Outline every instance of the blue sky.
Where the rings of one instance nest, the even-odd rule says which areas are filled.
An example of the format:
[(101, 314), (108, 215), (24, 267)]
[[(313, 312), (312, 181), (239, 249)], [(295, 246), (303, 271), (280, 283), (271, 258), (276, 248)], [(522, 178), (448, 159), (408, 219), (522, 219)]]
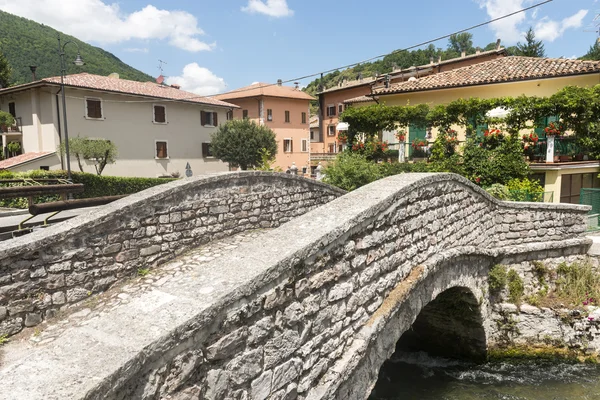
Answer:
[[(117, 2), (105, 0), (0, 0), (0, 9), (49, 25), (109, 51), (134, 67), (154, 76), (158, 75), (158, 59), (165, 60), (164, 71), (169, 83), (180, 83), (184, 89), (205, 95), (230, 90), (256, 82), (274, 82), (279, 78), (287, 80), (345, 65), (441, 36), (543, 1), (539, 0), (428, 0), (411, 1), (383, 0), (375, 2), (356, 1), (288, 0), (196, 0), (129, 0)], [(551, 57), (570, 57), (583, 55), (598, 35), (594, 32), (594, 17), (600, 10), (599, 0), (555, 0), (537, 9), (473, 31), (475, 45), (484, 46), (500, 37), (506, 46), (515, 44), (530, 25), (534, 28), (538, 37), (544, 40), (547, 55)], [(438, 47), (447, 47), (446, 39), (434, 43)], [(312, 78), (300, 82), (306, 85)]]

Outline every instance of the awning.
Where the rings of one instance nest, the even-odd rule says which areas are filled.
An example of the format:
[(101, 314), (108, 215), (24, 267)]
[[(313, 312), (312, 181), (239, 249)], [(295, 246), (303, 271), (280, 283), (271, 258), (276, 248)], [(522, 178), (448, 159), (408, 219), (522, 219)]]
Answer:
[(336, 127), (337, 131), (348, 131), (349, 127), (349, 123), (345, 122), (339, 122)]
[(497, 107), (487, 112), (486, 116), (490, 118), (503, 118), (507, 116), (510, 112), (511, 111), (503, 107)]

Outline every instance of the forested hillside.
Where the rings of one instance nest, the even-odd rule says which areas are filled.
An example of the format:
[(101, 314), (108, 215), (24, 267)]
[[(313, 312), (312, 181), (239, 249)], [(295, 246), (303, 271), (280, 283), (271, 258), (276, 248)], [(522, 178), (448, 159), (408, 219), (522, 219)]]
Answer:
[[(38, 79), (51, 76), (56, 76), (60, 74), (60, 61), (57, 51), (57, 36), (58, 32), (54, 29), (39, 23), (4, 12), (0, 11), (0, 53), (3, 53), (12, 69), (11, 84), (31, 82), (32, 77), (29, 66), (34, 65), (38, 67), (36, 73)], [(121, 78), (142, 81), (152, 81), (154, 78), (124, 63), (114, 55), (100, 48), (89, 45), (73, 37), (61, 33), (61, 37), (65, 41), (71, 40), (77, 42), (86, 65), (79, 67), (72, 64), (77, 52), (77, 47), (71, 44), (65, 48), (68, 74), (87, 72), (102, 75), (107, 75), (114, 72), (120, 73)]]

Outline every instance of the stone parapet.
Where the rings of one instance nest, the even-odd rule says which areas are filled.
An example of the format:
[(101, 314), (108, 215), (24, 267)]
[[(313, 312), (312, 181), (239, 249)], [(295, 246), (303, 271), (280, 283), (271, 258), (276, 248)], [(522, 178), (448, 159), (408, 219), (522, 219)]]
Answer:
[(83, 300), (136, 273), (140, 269), (149, 269), (202, 244), (251, 229), (274, 228), (345, 193), (337, 188), (312, 180), (289, 175), (258, 172), (241, 172), (181, 180), (148, 189), (52, 227), (0, 243), (0, 336), (16, 334), (25, 327), (31, 327), (52, 316), (61, 308)]

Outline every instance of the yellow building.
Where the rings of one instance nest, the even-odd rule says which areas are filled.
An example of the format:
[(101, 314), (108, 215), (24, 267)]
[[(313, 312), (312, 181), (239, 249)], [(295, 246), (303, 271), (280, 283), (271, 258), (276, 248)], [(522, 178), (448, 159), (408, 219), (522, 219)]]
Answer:
[[(492, 98), (525, 96), (550, 96), (566, 86), (574, 86), (589, 87), (600, 84), (600, 62), (562, 59), (536, 58), (512, 56), (496, 59), (420, 78), (415, 78), (405, 82), (374, 88), (372, 95), (358, 97), (344, 102), (356, 106), (360, 106), (376, 102), (390, 106), (426, 104), (433, 106), (446, 103), (463, 98)], [(531, 168), (544, 186), (546, 191), (553, 192), (553, 202), (579, 203), (580, 188), (600, 187), (597, 176), (600, 169), (600, 162), (583, 159), (579, 161), (562, 159), (556, 159), (558, 155), (548, 162), (541, 158), (539, 163), (532, 163)], [(410, 143), (417, 138), (431, 142), (435, 139), (436, 131), (411, 126), (404, 144), (406, 153), (410, 152)], [(453, 127), (458, 133), (459, 140), (465, 140), (464, 128)], [(539, 136), (544, 137), (543, 130), (536, 130)], [(547, 116), (547, 121), (552, 121), (553, 116)]]

